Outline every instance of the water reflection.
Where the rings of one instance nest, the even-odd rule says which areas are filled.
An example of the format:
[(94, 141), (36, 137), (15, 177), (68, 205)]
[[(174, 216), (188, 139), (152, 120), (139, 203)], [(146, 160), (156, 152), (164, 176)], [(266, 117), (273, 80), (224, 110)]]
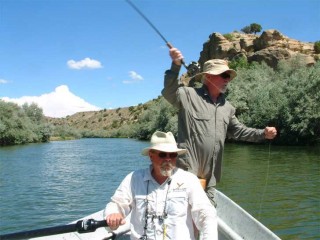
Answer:
[(320, 199), (319, 185), (320, 175), (319, 148), (285, 147), (281, 147), (271, 146), (270, 151), (268, 146), (240, 145), (227, 144), (225, 154), (222, 182), (217, 187), (224, 192), (271, 229), (283, 239), (320, 239)]

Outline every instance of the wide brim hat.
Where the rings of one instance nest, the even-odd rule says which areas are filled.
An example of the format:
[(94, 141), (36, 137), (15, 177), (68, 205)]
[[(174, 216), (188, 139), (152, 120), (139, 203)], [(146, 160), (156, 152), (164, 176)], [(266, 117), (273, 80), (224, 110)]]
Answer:
[(185, 149), (181, 149), (177, 147), (177, 144), (174, 137), (172, 133), (170, 132), (165, 133), (165, 132), (156, 131), (152, 136), (150, 141), (151, 145), (148, 147), (143, 149), (141, 154), (147, 156), (149, 152), (151, 149), (164, 152), (177, 152), (179, 156), (180, 155), (185, 153), (188, 151)]
[(218, 75), (222, 73), (227, 72), (230, 74), (230, 80), (231, 80), (237, 76), (237, 74), (235, 70), (229, 68), (228, 63), (227, 61), (220, 59), (213, 59), (205, 62), (203, 66), (203, 72), (199, 73), (194, 76), (196, 81), (201, 81), (203, 74), (205, 74)]

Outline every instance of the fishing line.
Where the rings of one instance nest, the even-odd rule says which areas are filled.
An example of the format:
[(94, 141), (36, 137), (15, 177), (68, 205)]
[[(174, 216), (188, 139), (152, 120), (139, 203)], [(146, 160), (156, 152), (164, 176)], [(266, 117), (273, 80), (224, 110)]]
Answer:
[(261, 212), (262, 208), (262, 204), (264, 200), (264, 198), (268, 184), (269, 174), (270, 165), (271, 153), (271, 140), (269, 140), (269, 150), (268, 154), (267, 169), (266, 177), (263, 191), (260, 201), (260, 203), (258, 215), (258, 220), (260, 220)]
[[(173, 45), (168, 42), (167, 40), (161, 33), (143, 13), (129, 0), (124, 0), (143, 18), (149, 25), (150, 25), (163, 40), (165, 42), (169, 49), (173, 48)], [(188, 66), (185, 63), (183, 59), (181, 59), (181, 62), (184, 67), (188, 70)]]

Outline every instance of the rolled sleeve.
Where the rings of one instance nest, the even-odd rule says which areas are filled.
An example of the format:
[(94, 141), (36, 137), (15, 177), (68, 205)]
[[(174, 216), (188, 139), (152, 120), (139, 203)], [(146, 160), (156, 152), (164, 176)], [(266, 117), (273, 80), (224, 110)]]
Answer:
[(131, 174), (127, 175), (111, 198), (111, 202), (110, 202), (106, 205), (105, 212), (105, 216), (108, 216), (109, 214), (116, 213), (121, 213), (125, 216), (126, 216), (130, 213), (131, 209), (132, 201), (131, 186), (132, 172)]

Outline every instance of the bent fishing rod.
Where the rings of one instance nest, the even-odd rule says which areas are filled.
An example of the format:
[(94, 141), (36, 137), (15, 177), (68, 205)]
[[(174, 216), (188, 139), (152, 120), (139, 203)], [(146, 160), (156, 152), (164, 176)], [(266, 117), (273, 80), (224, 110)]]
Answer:
[[(128, 0), (125, 0), (147, 23), (148, 23), (163, 40), (165, 42), (169, 49), (173, 48), (173, 45), (169, 42), (167, 40), (149, 19), (139, 10), (137, 6), (132, 3), (132, 1)], [(187, 69), (189, 75), (192, 76), (198, 72), (199, 70), (199, 68), (196, 62), (191, 62), (189, 66), (186, 65), (183, 59), (181, 59), (181, 62), (183, 66)]]
[[(108, 226), (105, 220), (101, 220), (99, 221), (92, 219), (87, 219), (83, 220), (80, 220), (73, 224), (62, 225), (58, 226), (45, 228), (19, 232), (0, 235), (0, 240), (16, 240), (23, 239), (34, 238), (53, 235), (73, 232), (84, 233), (94, 232), (97, 228), (103, 227), (107, 227)], [(109, 232), (113, 235), (104, 239), (114, 239), (117, 235), (121, 235), (125, 233), (127, 232), (125, 232), (117, 234), (113, 232)]]

